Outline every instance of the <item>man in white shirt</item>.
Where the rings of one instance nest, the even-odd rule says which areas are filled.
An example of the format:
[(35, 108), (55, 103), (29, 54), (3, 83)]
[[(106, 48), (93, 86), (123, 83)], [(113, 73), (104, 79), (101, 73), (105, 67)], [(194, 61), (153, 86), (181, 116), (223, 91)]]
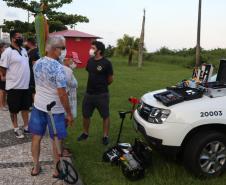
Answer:
[[(47, 55), (36, 62), (33, 67), (36, 87), (36, 93), (34, 99), (34, 106), (32, 110), (30, 119), (29, 124), (29, 130), (32, 134), (32, 154), (34, 165), (31, 172), (31, 176), (36, 176), (40, 174), (41, 169), (39, 161), (40, 149), (40, 143), (42, 138), (45, 133), (47, 125), (49, 126), (49, 130), (51, 138), (54, 138), (53, 131), (50, 125), (50, 119), (48, 115), (46, 105), (54, 101), (57, 103), (51, 110), (54, 119), (57, 132), (57, 136), (61, 146), (62, 141), (67, 135), (66, 124), (72, 124), (73, 119), (70, 107), (66, 90), (66, 77), (64, 69), (62, 65), (58, 61), (62, 53), (65, 49), (65, 41), (64, 37), (60, 36), (53, 36), (49, 37), (46, 43), (46, 49)], [(59, 159), (57, 152), (55, 143), (53, 142), (54, 161), (55, 165)], [(56, 168), (53, 176), (56, 177), (59, 175)], [(67, 120), (67, 123), (64, 121)]]
[[(23, 43), (23, 39), (21, 33), (15, 30), (11, 30), (10, 35), (11, 45), (2, 53), (0, 63), (0, 69), (2, 76), (6, 76), (6, 81), (7, 101), (11, 118), (13, 124), (15, 136), (18, 138), (24, 138), (24, 133), (22, 132), (28, 133), (28, 118), (29, 108), (31, 105), (31, 99), (29, 89), (30, 74), (29, 63), (29, 59), (26, 50), (22, 47)], [(17, 115), (20, 111), (23, 119), (24, 125), (24, 130), (18, 127)]]

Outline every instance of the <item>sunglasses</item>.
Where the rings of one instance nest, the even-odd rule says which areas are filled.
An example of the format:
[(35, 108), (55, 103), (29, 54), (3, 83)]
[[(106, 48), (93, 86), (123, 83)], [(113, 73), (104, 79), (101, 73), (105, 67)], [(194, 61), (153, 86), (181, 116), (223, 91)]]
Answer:
[(55, 47), (62, 50), (64, 50), (67, 48), (64, 46), (58, 46), (60, 47)]

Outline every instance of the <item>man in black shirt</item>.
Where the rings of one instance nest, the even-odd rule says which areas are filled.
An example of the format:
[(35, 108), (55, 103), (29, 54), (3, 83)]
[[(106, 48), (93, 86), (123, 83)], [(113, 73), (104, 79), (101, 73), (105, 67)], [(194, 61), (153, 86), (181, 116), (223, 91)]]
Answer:
[(78, 141), (85, 140), (88, 138), (89, 127), (90, 123), (90, 119), (92, 115), (95, 108), (99, 111), (100, 115), (103, 119), (103, 137), (102, 141), (105, 146), (109, 143), (109, 128), (110, 124), (109, 113), (109, 92), (108, 87), (113, 81), (113, 70), (111, 62), (102, 56), (104, 55), (105, 47), (103, 43), (98, 41), (94, 41), (91, 46), (90, 53), (91, 58), (89, 60), (87, 64), (86, 69), (88, 72), (88, 79), (86, 93), (83, 100), (82, 110), (83, 114), (83, 133), (78, 137)]
[(29, 63), (30, 71), (30, 81), (29, 86), (30, 92), (32, 95), (32, 101), (33, 103), (35, 92), (35, 84), (33, 68), (34, 63), (40, 58), (39, 55), (38, 49), (36, 44), (36, 40), (32, 37), (29, 37), (26, 41), (25, 46), (28, 50)]

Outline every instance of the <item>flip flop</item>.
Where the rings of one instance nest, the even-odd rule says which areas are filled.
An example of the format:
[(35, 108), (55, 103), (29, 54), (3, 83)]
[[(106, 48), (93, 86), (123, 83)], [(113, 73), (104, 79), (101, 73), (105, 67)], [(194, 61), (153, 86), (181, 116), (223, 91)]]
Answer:
[(33, 167), (31, 171), (31, 176), (38, 176), (42, 170), (40, 166), (39, 169), (37, 173), (33, 173), (35, 167)]
[(71, 151), (67, 148), (64, 148), (63, 151), (63, 157), (71, 157), (72, 155)]
[(56, 178), (59, 179), (60, 177), (59, 173), (58, 175), (54, 174), (53, 173), (52, 178)]
[(65, 147), (63, 147), (63, 150), (68, 150), (66, 151), (71, 152), (71, 150), (69, 148)]

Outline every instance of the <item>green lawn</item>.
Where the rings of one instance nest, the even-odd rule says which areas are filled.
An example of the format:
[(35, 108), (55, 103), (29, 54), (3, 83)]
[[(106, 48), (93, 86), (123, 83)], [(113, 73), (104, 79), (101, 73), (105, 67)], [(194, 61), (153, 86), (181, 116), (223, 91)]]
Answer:
[[(78, 117), (76, 120), (75, 126), (69, 130), (70, 133), (67, 139), (67, 143), (73, 152), (75, 165), (78, 170), (85, 185), (128, 185), (132, 184), (141, 185), (197, 185), (223, 185), (226, 180), (226, 174), (216, 179), (206, 180), (199, 180), (186, 171), (182, 165), (171, 160), (169, 160), (155, 152), (153, 154), (153, 166), (149, 169), (147, 169), (145, 178), (139, 181), (135, 182), (128, 181), (123, 175), (119, 167), (102, 162), (102, 153), (107, 149), (101, 144), (102, 132), (102, 122), (97, 111), (92, 118), (92, 123), (90, 129), (90, 135), (88, 140), (84, 142), (77, 142), (77, 136), (82, 132), (82, 127), (81, 104), (86, 85), (87, 73), (84, 69), (77, 69), (75, 73), (79, 83), (78, 96)], [(139, 97), (146, 92), (172, 85), (179, 81), (191, 77), (191, 69), (184, 68), (178, 65), (155, 63), (153, 62), (145, 63), (144, 67), (140, 70), (135, 66), (128, 67), (125, 61), (116, 58), (112, 60), (114, 68), (114, 74), (115, 78), (113, 83), (110, 88), (111, 100), (110, 106), (111, 112), (110, 146), (114, 144), (116, 140), (120, 123), (117, 111), (122, 110), (128, 110), (131, 106), (128, 102), (128, 97), (132, 96)], [(142, 136), (134, 131), (132, 124), (132, 120), (126, 119), (124, 126), (121, 140), (127, 142), (133, 142), (134, 137), (140, 137)]]

